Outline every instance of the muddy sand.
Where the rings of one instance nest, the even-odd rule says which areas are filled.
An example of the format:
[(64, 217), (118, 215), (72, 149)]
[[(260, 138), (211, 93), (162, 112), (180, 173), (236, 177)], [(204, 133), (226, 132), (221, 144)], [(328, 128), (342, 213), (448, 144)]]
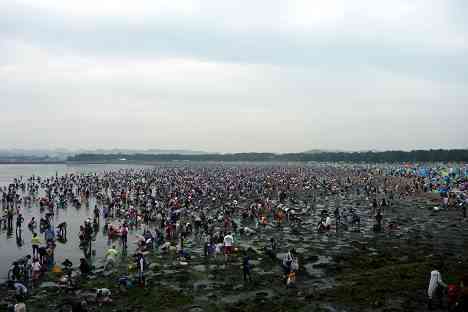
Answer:
[[(338, 234), (333, 227), (329, 233), (317, 233), (315, 226), (319, 220), (319, 212), (325, 208), (332, 213), (337, 204), (341, 208), (354, 206), (361, 199), (332, 197), (319, 199), (314, 202), (289, 204), (304, 220), (301, 225), (292, 227), (286, 223), (282, 227), (270, 226), (258, 230), (257, 234), (240, 237), (236, 245), (242, 250), (248, 250), (252, 260), (252, 282), (244, 285), (241, 266), (241, 255), (236, 255), (228, 265), (221, 256), (217, 259), (205, 259), (199, 243), (189, 241), (187, 244), (193, 255), (192, 260), (181, 264), (173, 254), (162, 255), (158, 252), (148, 255), (149, 268), (146, 273), (146, 288), (120, 289), (117, 284), (118, 277), (129, 274), (131, 279), (136, 279), (135, 274), (127, 271), (131, 258), (123, 259), (116, 270), (109, 274), (98, 267), (95, 277), (81, 283), (79, 290), (68, 294), (56, 284), (56, 276), (50, 273), (42, 285), (35, 289), (27, 302), (28, 311), (70, 311), (69, 301), (88, 299), (90, 311), (269, 311), (426, 311), (427, 301), (426, 293), (430, 271), (438, 264), (442, 263), (442, 276), (445, 282), (455, 283), (464, 273), (468, 273), (468, 221), (462, 219), (460, 211), (450, 210), (434, 212), (433, 207), (437, 205), (437, 200), (428, 196), (396, 201), (393, 206), (384, 210), (384, 224), (394, 221), (399, 228), (376, 234), (371, 230), (374, 223), (367, 208), (360, 212), (361, 225), (359, 229), (339, 229)], [(281, 277), (280, 258), (293, 246), (299, 254), (300, 268), (295, 287), (287, 288)], [(111, 288), (113, 303), (98, 306), (95, 302), (95, 294), (92, 288)], [(262, 250), (272, 236), (278, 240), (279, 252), (274, 256), (269, 256)], [(5, 311), (7, 303), (12, 301), (12, 293), (3, 287), (0, 305), (0, 311)]]

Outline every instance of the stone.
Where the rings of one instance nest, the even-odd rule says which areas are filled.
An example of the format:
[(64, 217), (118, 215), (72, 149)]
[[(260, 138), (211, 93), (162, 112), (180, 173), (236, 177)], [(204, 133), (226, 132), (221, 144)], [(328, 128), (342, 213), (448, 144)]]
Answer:
[(193, 270), (197, 271), (198, 272), (202, 272), (202, 273), (207, 271), (207, 269), (205, 265), (195, 265), (194, 267), (193, 265)]
[(56, 289), (60, 288), (60, 285), (54, 282), (43, 282), (40, 286), (41, 289)]

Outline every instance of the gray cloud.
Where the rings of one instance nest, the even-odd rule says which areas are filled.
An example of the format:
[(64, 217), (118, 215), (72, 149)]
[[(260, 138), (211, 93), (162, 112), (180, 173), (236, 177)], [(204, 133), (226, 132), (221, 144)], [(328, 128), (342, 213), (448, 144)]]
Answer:
[(0, 120), (5, 130), (0, 135), (0, 144), (7, 147), (117, 147), (147, 148), (156, 147), (204, 149), (211, 151), (299, 151), (311, 148), (354, 149), (376, 148), (380, 149), (442, 147), (467, 147), (468, 139), (462, 134), (468, 131), (468, 66), (466, 62), (468, 31), (466, 5), (457, 1), (415, 1), (411, 5), (404, 1), (395, 1), (392, 6), (378, 5), (371, 1), (325, 1), (312, 7), (308, 1), (264, 2), (250, 7), (241, 1), (227, 6), (216, 1), (182, 1), (179, 5), (146, 1), (130, 6), (94, 6), (88, 0), (74, 7), (42, 0), (33, 2), (0, 2)]

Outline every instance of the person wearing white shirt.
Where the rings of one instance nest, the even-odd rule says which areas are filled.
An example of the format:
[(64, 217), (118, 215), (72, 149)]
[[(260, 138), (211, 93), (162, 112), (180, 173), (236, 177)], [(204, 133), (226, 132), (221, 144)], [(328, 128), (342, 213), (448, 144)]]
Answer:
[(39, 278), (41, 274), (41, 266), (40, 262), (36, 259), (35, 259), (32, 265), (32, 278), (33, 282), (37, 281)]
[(325, 225), (326, 230), (330, 230), (331, 224), (332, 222), (330, 216), (327, 216), (325, 222), (324, 227)]
[(441, 273), (437, 270), (433, 270), (430, 275), (430, 280), (428, 288), (428, 292), (427, 292), (429, 300), (429, 309), (433, 308), (432, 302), (433, 303), (434, 296), (437, 296), (440, 305), (442, 305), (442, 294), (443, 296), (442, 288), (447, 288), (446, 284), (442, 281)]
[(224, 238), (224, 248), (225, 258), (227, 262), (227, 258), (228, 260), (229, 255), (233, 253), (233, 249), (234, 239), (231, 233), (228, 233)]

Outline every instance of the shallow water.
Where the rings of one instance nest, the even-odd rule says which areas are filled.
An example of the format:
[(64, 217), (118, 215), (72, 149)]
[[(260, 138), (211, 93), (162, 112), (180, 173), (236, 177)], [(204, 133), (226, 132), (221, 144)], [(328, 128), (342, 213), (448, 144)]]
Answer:
[[(0, 165), (0, 186), (5, 186), (12, 182), (14, 178), (35, 176), (48, 177), (70, 173), (85, 173), (100, 172), (112, 170), (136, 168), (142, 168), (145, 166), (99, 165), (32, 165)], [(92, 217), (95, 203), (94, 198), (89, 202), (89, 207), (83, 206), (77, 209), (73, 207), (68, 207), (64, 209), (56, 209), (56, 213), (54, 217), (54, 224), (56, 225), (66, 221), (68, 226), (68, 242), (64, 244), (57, 242), (57, 247), (55, 253), (55, 259), (56, 263), (61, 264), (67, 258), (72, 261), (75, 265), (79, 265), (79, 259), (83, 256), (83, 252), (79, 247), (79, 241), (78, 237), (79, 227), (87, 217)], [(0, 230), (0, 281), (4, 281), (7, 277), (8, 271), (13, 261), (32, 253), (31, 242), (32, 232), (28, 229), (27, 224), (33, 216), (39, 221), (41, 214), (38, 204), (34, 204), (30, 207), (22, 207), (22, 212), (25, 219), (22, 233), (23, 245), (18, 244), (14, 230), (10, 235), (4, 229)], [(102, 230), (103, 220), (101, 219), (101, 226), (95, 242), (93, 242), (92, 247), (95, 254), (93, 258), (94, 263), (98, 265), (108, 247), (112, 242), (108, 242), (107, 235), (103, 234)], [(136, 229), (129, 232), (129, 252), (133, 252), (135, 245), (130, 243), (135, 240), (135, 235), (139, 233)], [(119, 243), (117, 240), (116, 244), (118, 247)]]

